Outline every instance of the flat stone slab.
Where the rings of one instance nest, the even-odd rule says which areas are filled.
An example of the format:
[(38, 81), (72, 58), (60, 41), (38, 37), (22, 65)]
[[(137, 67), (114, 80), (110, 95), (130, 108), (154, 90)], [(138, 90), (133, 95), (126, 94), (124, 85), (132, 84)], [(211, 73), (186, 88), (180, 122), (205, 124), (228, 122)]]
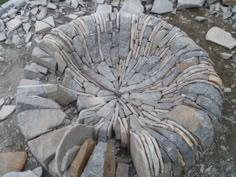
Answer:
[(14, 152), (0, 153), (0, 176), (4, 175), (5, 174), (12, 171), (21, 171), (24, 167), (25, 163), (27, 159), (27, 153), (24, 151), (20, 151), (18, 152)]
[(121, 12), (125, 12), (137, 14), (142, 13), (144, 12), (144, 8), (140, 1), (138, 0), (128, 0), (124, 2), (122, 8), (120, 10)]
[(62, 124), (65, 118), (65, 114), (59, 109), (36, 109), (34, 110), (29, 110), (22, 112), (21, 113), (17, 115), (18, 126), (19, 126), (21, 131), (27, 139), (31, 139), (36, 137), (47, 132), (52, 130)]
[(210, 41), (217, 44), (229, 49), (231, 49), (235, 47), (236, 45), (236, 39), (232, 37), (232, 35), (228, 32), (227, 32), (222, 29), (218, 27), (213, 27), (207, 32), (206, 36), (206, 40)]
[(76, 177), (81, 176), (82, 173), (92, 153), (95, 147), (96, 143), (91, 139), (89, 139), (84, 142), (75, 158), (72, 163), (70, 169), (70, 173), (72, 177)]
[(90, 158), (87, 165), (84, 170), (81, 176), (82, 177), (86, 177), (90, 176), (97, 177), (104, 177), (104, 165), (106, 154), (107, 148), (107, 144), (102, 142), (99, 142), (95, 148), (93, 153)]
[(3, 106), (0, 110), (0, 121), (7, 119), (8, 117), (9, 116), (15, 111), (16, 107), (15, 105), (7, 105)]
[(151, 11), (153, 13), (162, 14), (170, 12), (174, 11), (173, 10), (173, 3), (171, 1), (167, 0), (166, 1), (160, 0), (154, 0), (154, 1)]
[(26, 171), (24, 172), (11, 172), (4, 175), (1, 177), (40, 177), (38, 176), (34, 173), (31, 171)]
[(69, 128), (70, 127), (63, 127), (65, 128), (58, 129), (48, 133), (40, 136), (28, 142), (28, 145), (32, 153), (43, 166), (46, 167), (53, 158), (54, 158), (56, 150), (63, 137), (65, 133)]
[(206, 0), (178, 0), (177, 8), (180, 9), (191, 8), (198, 7), (202, 7), (205, 1)]

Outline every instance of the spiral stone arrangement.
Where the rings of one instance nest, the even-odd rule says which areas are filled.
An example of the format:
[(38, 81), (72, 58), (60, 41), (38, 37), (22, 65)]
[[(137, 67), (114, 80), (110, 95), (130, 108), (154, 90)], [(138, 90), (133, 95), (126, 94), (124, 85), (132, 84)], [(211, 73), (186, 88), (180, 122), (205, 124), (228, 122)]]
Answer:
[[(213, 142), (214, 138), (214, 127), (218, 125), (222, 108), (222, 83), (215, 71), (207, 53), (190, 39), (184, 32), (159, 18), (145, 14), (136, 15), (123, 12), (119, 13), (104, 14), (98, 13), (78, 18), (69, 23), (54, 29), (43, 37), (33, 51), (32, 57), (36, 63), (32, 63), (25, 68), (25, 75), (27, 79), (45, 78), (48, 72), (56, 74), (59, 78), (58, 83), (45, 83), (34, 80), (22, 80), (17, 90), (17, 107), (19, 127), (27, 140), (30, 150), (40, 163), (54, 175), (62, 176), (67, 171), (81, 146), (89, 137), (99, 142), (106, 142), (113, 138), (121, 142), (121, 146), (130, 149), (133, 164), (139, 177), (180, 176), (200, 160), (202, 156)], [(76, 110), (71, 118), (66, 108), (72, 107), (76, 105)], [(82, 176), (89, 171), (86, 166)], [(104, 148), (99, 149), (94, 151), (103, 151)], [(88, 162), (88, 166), (92, 164)]]

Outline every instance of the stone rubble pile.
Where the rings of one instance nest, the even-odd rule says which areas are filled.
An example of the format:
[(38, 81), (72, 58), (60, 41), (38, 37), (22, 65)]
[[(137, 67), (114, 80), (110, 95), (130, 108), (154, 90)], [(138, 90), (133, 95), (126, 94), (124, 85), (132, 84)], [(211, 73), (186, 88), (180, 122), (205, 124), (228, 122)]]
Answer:
[[(127, 176), (127, 165), (115, 163), (113, 151), (110, 145), (103, 143), (114, 139), (120, 143), (120, 148), (129, 148), (136, 173), (139, 177), (166, 176), (180, 176), (198, 162), (212, 143), (214, 139), (214, 127), (218, 127), (221, 116), (222, 104), (222, 81), (216, 73), (207, 53), (190, 39), (184, 32), (159, 18), (149, 15), (111, 12), (111, 6), (100, 4), (100, 9), (94, 14), (77, 18), (69, 23), (65, 24), (53, 29), (42, 38), (32, 52), (33, 63), (27, 65), (24, 70), (25, 79), (21, 81), (17, 89), (16, 100), (16, 106), (18, 126), (28, 142), (29, 149), (46, 170), (55, 176), (75, 176), (79, 174), (84, 177), (95, 174), (100, 177), (120, 174)], [(55, 75), (59, 78), (56, 84), (46, 80), (51, 75)], [(112, 13), (101, 13), (102, 8)]]
[(109, 13), (112, 8), (115, 13), (119, 10), (131, 13), (148, 13), (163, 14), (171, 12), (176, 14), (176, 10), (179, 10), (187, 8), (198, 8), (204, 6), (209, 7), (209, 11), (211, 15), (215, 15), (217, 16), (222, 15), (225, 20), (232, 24), (235, 29), (236, 27), (236, 3), (234, 2), (222, 4), (217, 0), (164, 0), (129, 0), (125, 1), (121, 0), (96, 0), (92, 1), (76, 0), (67, 0), (63, 1), (55, 0), (23, 0), (19, 1), (11, 0), (7, 3), (2, 5), (0, 12), (0, 42), (3, 42), (8, 45), (13, 44), (20, 49), (25, 46), (28, 48), (32, 46), (32, 41), (37, 41), (41, 39), (44, 33), (48, 31), (52, 28), (59, 25), (70, 21), (85, 14), (89, 14), (94, 12), (94, 7), (97, 6), (100, 11)]

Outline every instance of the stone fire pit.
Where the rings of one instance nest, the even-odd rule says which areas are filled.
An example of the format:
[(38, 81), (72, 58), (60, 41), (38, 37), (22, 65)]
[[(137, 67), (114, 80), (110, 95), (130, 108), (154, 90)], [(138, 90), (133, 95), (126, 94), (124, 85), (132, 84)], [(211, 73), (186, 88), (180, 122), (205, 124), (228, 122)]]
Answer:
[[(54, 176), (68, 176), (71, 164), (81, 146), (89, 137), (99, 142), (105, 142), (114, 139), (120, 142), (122, 147), (130, 149), (133, 164), (139, 177), (176, 176), (180, 176), (199, 161), (214, 140), (214, 127), (218, 125), (218, 121), (221, 117), (222, 101), (222, 83), (215, 71), (207, 53), (190, 39), (186, 33), (157, 17), (146, 15), (134, 15), (126, 13), (113, 13), (111, 14), (95, 14), (81, 17), (69, 23), (54, 29), (44, 36), (32, 53), (34, 62), (26, 66), (24, 73), (27, 79), (35, 79), (39, 78), (43, 81), (31, 80), (22, 80), (17, 90), (17, 103), (18, 121), (20, 129), (27, 140), (31, 152), (42, 165)], [(45, 83), (45, 78), (48, 73), (56, 74), (58, 78), (58, 83)], [(94, 170), (87, 170), (92, 166), (89, 161), (82, 176), (88, 176)], [(103, 144), (93, 152), (104, 151)], [(96, 175), (103, 176), (103, 170)]]

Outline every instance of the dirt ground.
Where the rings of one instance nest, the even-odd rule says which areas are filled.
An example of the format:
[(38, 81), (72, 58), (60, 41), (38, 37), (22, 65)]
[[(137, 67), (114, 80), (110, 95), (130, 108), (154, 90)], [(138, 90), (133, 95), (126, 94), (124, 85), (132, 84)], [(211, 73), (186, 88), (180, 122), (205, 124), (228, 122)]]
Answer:
[[(236, 109), (235, 111), (236, 103), (232, 103), (232, 99), (236, 99), (236, 49), (230, 51), (214, 44), (206, 41), (205, 38), (206, 33), (211, 27), (216, 26), (223, 28), (232, 33), (235, 31), (228, 25), (224, 23), (221, 17), (216, 18), (212, 17), (205, 21), (200, 23), (193, 19), (196, 15), (208, 16), (206, 9), (200, 9), (196, 10), (192, 9), (179, 12), (176, 15), (172, 14), (165, 15), (164, 18), (169, 22), (177, 26), (188, 34), (197, 43), (208, 52), (215, 65), (216, 70), (222, 79), (225, 87), (232, 87), (232, 93), (225, 93), (223, 115), (221, 123), (222, 125), (217, 133), (215, 142), (210, 150), (200, 164), (190, 170), (188, 174), (184, 176), (189, 177), (235, 177), (236, 173)], [(30, 61), (30, 52), (25, 49), (15, 49), (12, 45), (11, 47), (4, 45), (0, 46), (0, 54), (4, 59), (4, 61), (0, 61), (0, 98), (5, 97), (10, 101), (14, 102), (16, 88), (21, 78), (23, 78), (23, 69), (26, 63)], [(23, 150), (28, 149), (23, 137), (16, 125), (16, 116), (14, 113), (11, 117), (4, 121), (0, 122), (0, 152)], [(30, 153), (25, 169), (32, 169), (39, 165)], [(220, 52), (230, 52), (234, 50), (234, 59), (225, 60), (220, 57)], [(43, 177), (48, 177), (51, 175), (44, 173)], [(235, 38), (236, 34), (233, 34)]]

